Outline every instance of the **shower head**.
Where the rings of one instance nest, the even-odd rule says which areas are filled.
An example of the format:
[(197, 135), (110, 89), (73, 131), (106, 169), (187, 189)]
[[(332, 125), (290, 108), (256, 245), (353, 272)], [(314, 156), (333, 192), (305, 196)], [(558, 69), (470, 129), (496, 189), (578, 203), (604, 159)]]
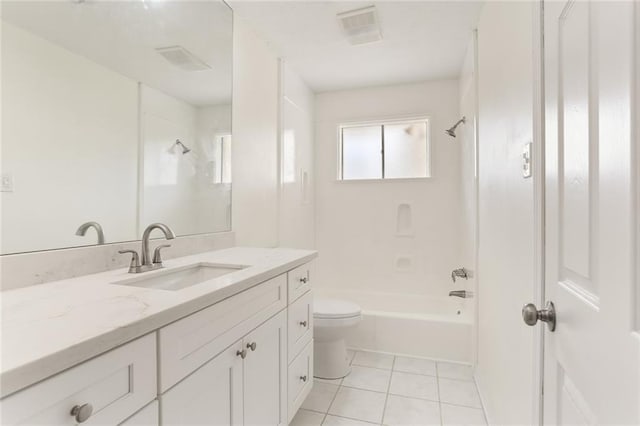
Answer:
[(456, 133), (455, 132), (457, 127), (461, 124), (467, 123), (466, 122), (466, 118), (464, 115), (459, 121), (455, 123), (455, 125), (445, 131), (448, 135), (455, 138), (456, 137)]
[(181, 147), (182, 149), (182, 153), (183, 155), (188, 153), (192, 150), (185, 145), (178, 139), (176, 139), (176, 141), (174, 145), (177, 145)]

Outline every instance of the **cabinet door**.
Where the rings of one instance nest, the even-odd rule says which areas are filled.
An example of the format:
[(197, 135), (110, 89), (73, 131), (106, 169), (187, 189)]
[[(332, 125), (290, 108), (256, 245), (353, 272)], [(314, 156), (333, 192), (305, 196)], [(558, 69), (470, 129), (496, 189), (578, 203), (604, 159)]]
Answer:
[(244, 340), (244, 347), (247, 351), (247, 355), (244, 361), (244, 425), (287, 425), (287, 412), (286, 408), (287, 382), (287, 323), (286, 310), (284, 310), (246, 336)]
[(162, 425), (208, 425), (212, 426), (231, 425), (241, 426), (243, 422), (242, 377), (242, 359), (237, 353), (243, 349), (240, 341), (218, 355), (161, 396)]
[(154, 401), (148, 405), (131, 417), (118, 426), (159, 426), (159, 406), (158, 401)]

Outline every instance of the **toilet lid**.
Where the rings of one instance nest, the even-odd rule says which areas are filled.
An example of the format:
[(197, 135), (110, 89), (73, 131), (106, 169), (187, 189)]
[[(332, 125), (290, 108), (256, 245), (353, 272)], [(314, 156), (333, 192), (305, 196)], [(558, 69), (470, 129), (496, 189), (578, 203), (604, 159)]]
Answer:
[(361, 312), (360, 306), (354, 303), (342, 300), (334, 299), (315, 298), (313, 303), (314, 307), (314, 318), (325, 319), (333, 319), (348, 318), (360, 316)]

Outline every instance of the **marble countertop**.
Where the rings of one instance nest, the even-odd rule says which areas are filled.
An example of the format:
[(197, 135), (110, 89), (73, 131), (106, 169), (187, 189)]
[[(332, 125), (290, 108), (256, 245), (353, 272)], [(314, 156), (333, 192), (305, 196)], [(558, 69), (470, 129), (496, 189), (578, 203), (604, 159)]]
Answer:
[(3, 397), (170, 323), (285, 272), (316, 257), (316, 251), (273, 248), (269, 249), (235, 247), (228, 249), (203, 253), (164, 261), (165, 269), (144, 273), (145, 277), (173, 268), (203, 262), (234, 265), (244, 265), (249, 267), (176, 291), (143, 288), (113, 283), (131, 278), (126, 269), (121, 269), (12, 290), (1, 292), (2, 319), (0, 330), (1, 353), (0, 368), (0, 397)]

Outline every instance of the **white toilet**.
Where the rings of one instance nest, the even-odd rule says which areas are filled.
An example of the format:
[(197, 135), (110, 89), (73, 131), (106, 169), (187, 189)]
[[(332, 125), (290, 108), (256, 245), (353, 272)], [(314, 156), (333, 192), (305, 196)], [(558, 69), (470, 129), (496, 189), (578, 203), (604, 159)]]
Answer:
[(347, 331), (358, 324), (362, 319), (360, 306), (354, 303), (342, 300), (317, 298), (314, 301), (314, 377), (329, 379), (336, 379), (344, 377), (349, 374), (350, 369), (345, 340)]

